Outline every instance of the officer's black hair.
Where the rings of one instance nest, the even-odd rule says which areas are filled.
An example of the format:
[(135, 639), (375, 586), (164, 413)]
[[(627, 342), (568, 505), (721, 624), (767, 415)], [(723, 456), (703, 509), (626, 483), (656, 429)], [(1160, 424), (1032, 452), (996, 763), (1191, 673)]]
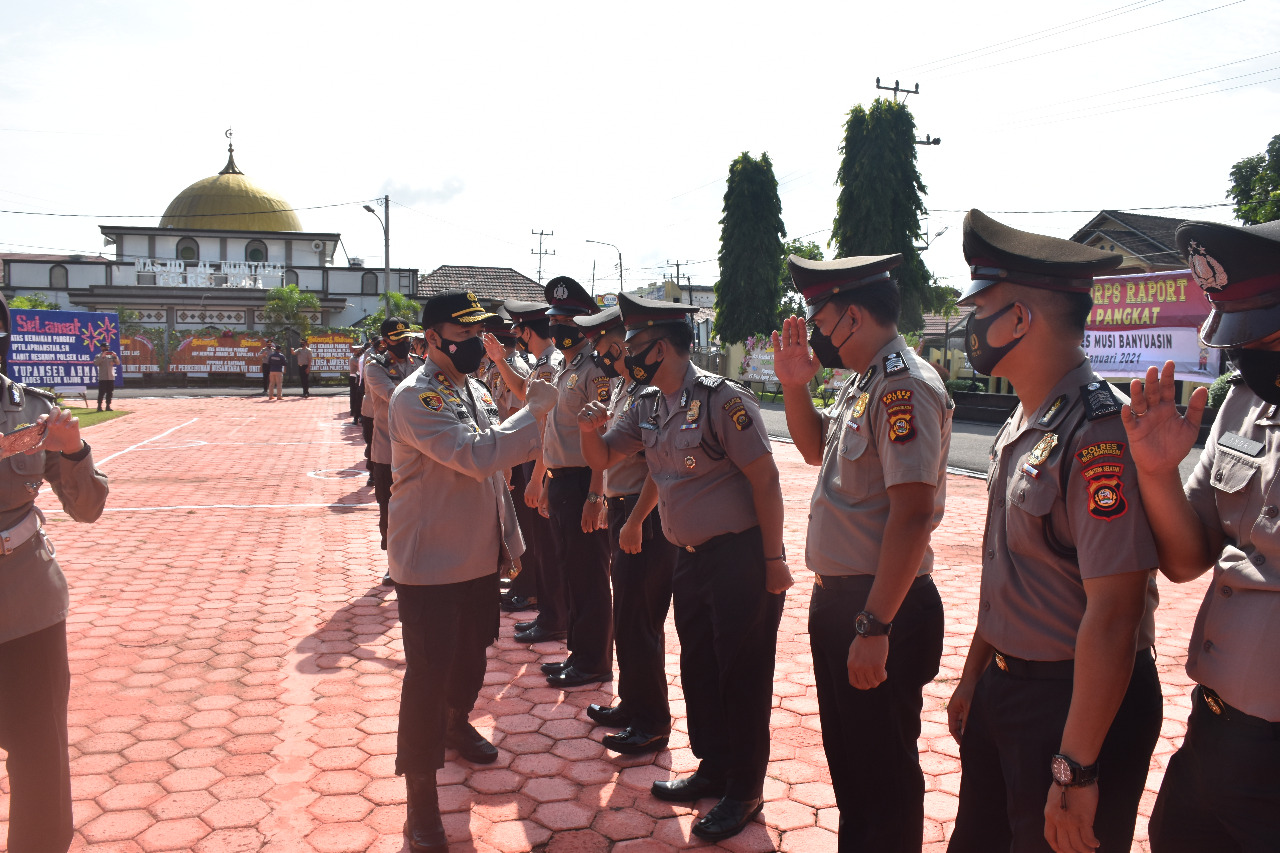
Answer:
[(848, 305), (856, 305), (869, 313), (879, 326), (896, 326), (899, 320), (901, 311), (901, 300), (899, 288), (894, 279), (887, 279), (836, 294), (831, 300), (841, 311)]
[(537, 336), (544, 339), (549, 339), (551, 336), (549, 328), (550, 320), (545, 316), (520, 321), (518, 325), (528, 328)]
[(670, 324), (665, 327), (666, 332), (664, 336), (680, 356), (689, 356), (694, 340), (694, 334), (692, 326), (686, 322), (675, 324)]
[(1082, 333), (1086, 330), (1088, 320), (1094, 304), (1092, 293), (1087, 291), (1062, 294), (1065, 305), (1064, 320), (1069, 323), (1072, 331), (1078, 331)]

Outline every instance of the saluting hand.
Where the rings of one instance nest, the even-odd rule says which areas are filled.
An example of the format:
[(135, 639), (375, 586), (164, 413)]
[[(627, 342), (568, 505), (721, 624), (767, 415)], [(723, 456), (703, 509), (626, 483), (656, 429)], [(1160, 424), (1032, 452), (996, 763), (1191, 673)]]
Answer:
[(493, 334), (486, 332), (481, 334), (481, 339), (487, 356), (496, 364), (499, 360), (504, 360), (506, 356), (505, 350), (502, 345)]
[(1148, 368), (1145, 381), (1133, 379), (1130, 388), (1131, 403), (1122, 407), (1122, 420), (1130, 443), (1129, 450), (1139, 471), (1152, 473), (1176, 468), (1191, 450), (1197, 439), (1208, 395), (1205, 388), (1197, 388), (1191, 395), (1185, 416), (1179, 414), (1174, 401), (1174, 361), (1166, 361), (1161, 372), (1153, 366)]
[(784, 321), (781, 333), (774, 331), (771, 336), (774, 353), (774, 371), (780, 383), (784, 386), (796, 386), (807, 385), (816, 375), (821, 366), (808, 347), (807, 331), (805, 321), (793, 315)]
[(45, 423), (45, 432), (42, 444), (25, 453), (32, 454), (41, 450), (52, 452), (74, 453), (80, 450), (82, 445), (78, 418), (69, 411), (53, 406), (49, 413), (38, 418), (37, 424)]

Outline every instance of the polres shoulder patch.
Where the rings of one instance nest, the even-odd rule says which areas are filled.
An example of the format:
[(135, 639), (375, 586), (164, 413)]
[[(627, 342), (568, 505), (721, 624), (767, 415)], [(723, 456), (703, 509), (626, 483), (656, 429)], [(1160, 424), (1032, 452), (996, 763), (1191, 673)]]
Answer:
[(1121, 404), (1114, 394), (1109, 383), (1102, 380), (1096, 380), (1080, 387), (1084, 399), (1086, 420), (1092, 421), (1116, 415), (1121, 411)]

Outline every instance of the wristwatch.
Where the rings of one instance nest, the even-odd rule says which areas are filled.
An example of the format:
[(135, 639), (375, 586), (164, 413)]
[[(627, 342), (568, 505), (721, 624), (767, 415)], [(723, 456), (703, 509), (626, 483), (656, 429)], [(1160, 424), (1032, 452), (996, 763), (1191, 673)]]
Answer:
[(602, 497), (598, 494), (593, 492), (589, 492), (586, 498), (588, 502), (593, 503), (597, 503)]
[(855, 630), (858, 635), (865, 637), (888, 636), (892, 628), (892, 623), (885, 623), (878, 621), (869, 611), (862, 611), (855, 617)]
[(1062, 787), (1082, 787), (1094, 784), (1098, 781), (1098, 762), (1088, 766), (1083, 766), (1063, 754), (1055, 754), (1051, 761), (1051, 770), (1054, 781)]

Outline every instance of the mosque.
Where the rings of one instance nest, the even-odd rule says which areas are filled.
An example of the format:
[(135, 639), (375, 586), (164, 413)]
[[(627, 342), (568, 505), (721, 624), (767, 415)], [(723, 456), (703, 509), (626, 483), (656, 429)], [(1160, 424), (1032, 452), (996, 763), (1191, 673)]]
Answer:
[[(193, 183), (172, 199), (157, 227), (100, 225), (108, 251), (101, 256), (3, 254), (3, 290), (9, 297), (38, 294), (68, 310), (108, 311), (133, 310), (141, 324), (185, 333), (210, 326), (248, 330), (264, 327), (263, 307), (268, 290), (289, 283), (317, 296), (322, 308), (309, 319), (318, 326), (348, 326), (377, 311), (387, 287), (382, 269), (367, 268), (350, 258), (346, 267), (333, 265), (341, 234), (305, 231), (295, 209), (286, 200), (254, 184), (236, 165), (233, 147), (221, 172)], [(390, 269), (390, 286), (409, 297), (416, 295), (417, 269)]]

